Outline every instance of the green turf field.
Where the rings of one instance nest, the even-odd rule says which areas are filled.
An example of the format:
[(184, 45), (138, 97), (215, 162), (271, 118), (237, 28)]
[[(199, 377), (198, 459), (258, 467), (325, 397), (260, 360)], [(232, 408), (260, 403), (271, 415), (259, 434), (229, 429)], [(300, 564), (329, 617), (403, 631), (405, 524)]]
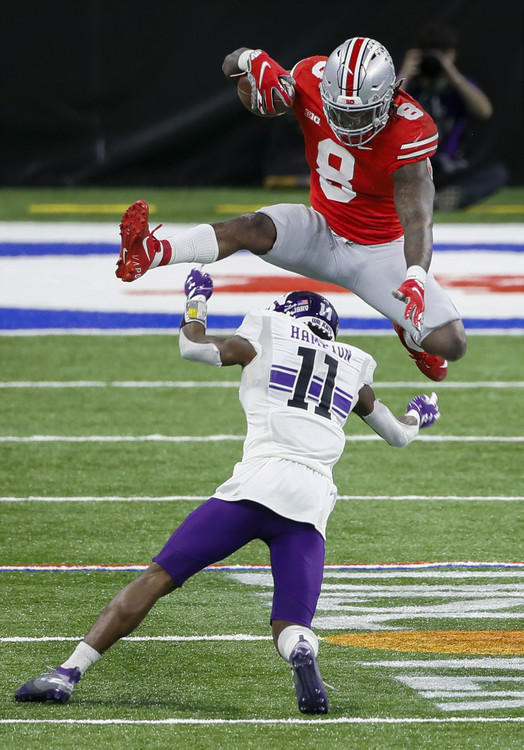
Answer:
[[(289, 669), (276, 654), (269, 637), (271, 582), (267, 569), (268, 555), (264, 545), (256, 541), (224, 562), (242, 568), (206, 570), (158, 605), (131, 638), (120, 642), (87, 673), (67, 706), (16, 704), (12, 695), (20, 684), (64, 660), (109, 599), (138, 573), (103, 566), (145, 566), (184, 517), (226, 477), (241, 454), (244, 420), (237, 396), (237, 370), (209, 368), (181, 360), (175, 335), (0, 336), (0, 578), (4, 603), (0, 611), (0, 749), (24, 750), (38, 746), (77, 750), (183, 748), (201, 750), (257, 748), (460, 749), (505, 750), (524, 746), (524, 592), (523, 515), (522, 404), (524, 358), (521, 336), (470, 336), (467, 358), (452, 366), (447, 381), (434, 385), (422, 377), (393, 335), (358, 337), (356, 343), (376, 357), (376, 392), (399, 414), (414, 394), (437, 389), (443, 418), (417, 442), (402, 451), (364, 438), (371, 433), (355, 416), (347, 424), (348, 447), (334, 474), (341, 496), (328, 527), (326, 576), (314, 626), (323, 640), (319, 659), (331, 702), (328, 717), (307, 717), (298, 713)], [(102, 221), (117, 224), (128, 203), (142, 197), (152, 205), (152, 220), (183, 222), (218, 221), (267, 203), (308, 200), (304, 191), (226, 190), (145, 189), (0, 189), (0, 221)], [(524, 188), (511, 188), (466, 211), (436, 215), (436, 222), (523, 222)], [(86, 570), (19, 570), (45, 566), (92, 566)]]
[[(453, 366), (439, 392), (442, 418), (428, 435), (402, 451), (380, 442), (357, 440), (370, 432), (355, 416), (347, 424), (348, 446), (334, 474), (341, 497), (328, 526), (327, 562), (331, 565), (429, 562), (486, 562), (488, 566), (371, 570), (329, 567), (315, 625), (320, 636), (349, 636), (346, 646), (327, 640), (321, 644), (320, 662), (331, 702), (328, 717), (304, 717), (297, 711), (290, 673), (269, 640), (270, 579), (267, 570), (205, 570), (172, 596), (162, 600), (131, 638), (116, 645), (86, 675), (67, 706), (15, 704), (12, 693), (23, 682), (64, 660), (108, 600), (137, 573), (117, 571), (43, 572), (0, 571), (4, 605), (1, 610), (0, 747), (18, 750), (40, 746), (67, 748), (306, 748), (518, 748), (524, 740), (524, 650), (523, 633), (524, 569), (496, 563), (523, 561), (522, 441), (522, 386), (521, 337), (471, 336), (468, 357)], [(241, 452), (244, 421), (236, 390), (239, 371), (207, 367), (180, 360), (176, 336), (42, 336), (0, 337), (0, 463), (1, 497), (0, 566), (147, 564), (188, 512), (227, 476)], [(399, 413), (414, 394), (431, 390), (393, 336), (358, 337), (357, 344), (378, 359), (376, 392)], [(257, 541), (225, 562), (243, 566), (268, 563), (266, 548)], [(447, 653), (443, 634), (458, 639)], [(195, 443), (193, 437), (215, 437)], [(382, 638), (393, 638), (386, 650)]]
[[(0, 221), (105, 221), (118, 223), (128, 205), (138, 199), (145, 199), (150, 205), (152, 222), (158, 217), (159, 222), (217, 222), (265, 205), (283, 202), (308, 202), (308, 193), (304, 190), (273, 190), (250, 188), (167, 189), (144, 186), (143, 188), (58, 188), (12, 189), (0, 188)], [(465, 210), (450, 213), (436, 212), (435, 222), (465, 223), (470, 222), (522, 222), (524, 218), (524, 187), (513, 187), (502, 190), (482, 203)]]

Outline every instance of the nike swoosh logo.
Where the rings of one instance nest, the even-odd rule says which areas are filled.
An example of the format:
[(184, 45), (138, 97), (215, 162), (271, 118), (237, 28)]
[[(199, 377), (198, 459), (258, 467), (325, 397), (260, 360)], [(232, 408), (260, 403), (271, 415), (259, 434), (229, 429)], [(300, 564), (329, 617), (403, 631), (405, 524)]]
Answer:
[(122, 260), (125, 265), (127, 253), (128, 252), (127, 248), (122, 248)]
[(264, 74), (266, 68), (270, 68), (270, 64), (266, 61), (264, 61), (261, 66), (259, 80), (258, 84), (258, 88), (260, 88)]

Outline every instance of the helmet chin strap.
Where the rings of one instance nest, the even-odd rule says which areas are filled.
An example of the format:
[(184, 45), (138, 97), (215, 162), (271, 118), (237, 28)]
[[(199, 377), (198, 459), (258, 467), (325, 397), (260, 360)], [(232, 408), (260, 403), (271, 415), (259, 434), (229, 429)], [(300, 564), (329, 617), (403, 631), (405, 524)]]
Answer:
[[(369, 132), (363, 132), (353, 135), (351, 131), (339, 128), (340, 136), (335, 128), (328, 119), (328, 121), (338, 139), (345, 145), (358, 148), (372, 148), (364, 146), (371, 141), (386, 125), (389, 118), (389, 108), (388, 111), (388, 115), (383, 122), (381, 117), (375, 117), (369, 128)], [(344, 135), (347, 138), (347, 142), (341, 139), (340, 135)], [(358, 139), (358, 142), (352, 142), (352, 139)]]

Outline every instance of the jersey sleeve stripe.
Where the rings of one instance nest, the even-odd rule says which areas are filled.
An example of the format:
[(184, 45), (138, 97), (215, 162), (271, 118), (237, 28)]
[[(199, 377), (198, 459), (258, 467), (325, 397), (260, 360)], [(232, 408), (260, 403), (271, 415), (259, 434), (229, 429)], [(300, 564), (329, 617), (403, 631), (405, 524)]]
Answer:
[(425, 145), (434, 141), (438, 141), (438, 133), (421, 141), (418, 141), (406, 143), (401, 146), (401, 150), (412, 148), (417, 148)]
[(411, 158), (434, 152), (436, 149), (436, 144), (428, 148), (417, 151), (412, 152), (408, 154), (405, 154), (397, 156), (397, 160), (411, 159)]

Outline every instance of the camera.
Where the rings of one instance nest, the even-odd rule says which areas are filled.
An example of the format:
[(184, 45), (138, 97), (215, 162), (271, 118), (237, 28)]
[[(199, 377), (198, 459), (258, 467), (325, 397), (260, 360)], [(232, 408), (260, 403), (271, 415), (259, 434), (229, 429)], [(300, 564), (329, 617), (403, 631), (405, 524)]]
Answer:
[(423, 51), (420, 66), (420, 74), (425, 77), (432, 78), (437, 77), (442, 71), (442, 66), (439, 57), (439, 51), (429, 49)]

